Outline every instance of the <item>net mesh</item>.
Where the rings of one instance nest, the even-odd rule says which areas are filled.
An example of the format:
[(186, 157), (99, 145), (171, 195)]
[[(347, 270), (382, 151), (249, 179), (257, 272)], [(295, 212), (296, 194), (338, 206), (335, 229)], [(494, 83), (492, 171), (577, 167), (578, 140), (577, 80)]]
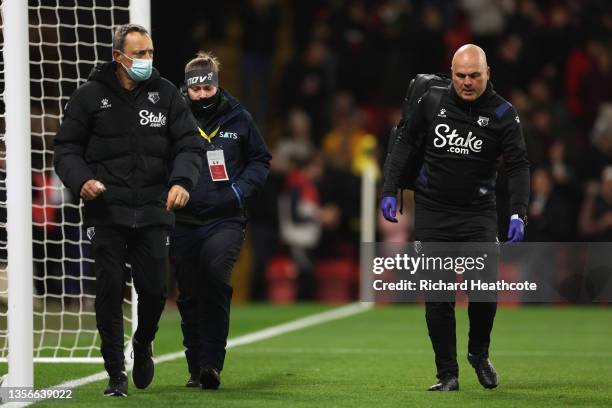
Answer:
[[(112, 28), (129, 21), (129, 0), (29, 0), (29, 49), (32, 163), (32, 237), (34, 260), (34, 357), (99, 357), (99, 339), (95, 324), (94, 301), (95, 283), (90, 244), (82, 223), (82, 206), (78, 197), (74, 197), (64, 188), (53, 170), (53, 138), (60, 125), (64, 108), (74, 90), (85, 81), (94, 66), (111, 58)], [(7, 253), (6, 216), (6, 196), (4, 80), (4, 59), (0, 54), (0, 90), (3, 96), (0, 104), (0, 358), (6, 358), (8, 351), (6, 300), (9, 295), (7, 288), (7, 257), (20, 255)], [(124, 315), (126, 342), (130, 339), (130, 284), (128, 283), (125, 296)], [(0, 44), (4, 46), (4, 34)]]

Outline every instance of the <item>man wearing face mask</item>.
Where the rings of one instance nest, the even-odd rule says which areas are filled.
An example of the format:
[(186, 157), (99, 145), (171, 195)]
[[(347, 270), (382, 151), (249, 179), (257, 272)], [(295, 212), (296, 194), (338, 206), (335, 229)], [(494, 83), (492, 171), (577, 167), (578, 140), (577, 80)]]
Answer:
[(230, 282), (231, 273), (240, 251), (244, 237), (248, 204), (264, 184), (268, 174), (271, 157), (263, 139), (251, 115), (229, 92), (219, 86), (219, 61), (211, 53), (201, 52), (185, 66), (184, 94), (198, 123), (202, 139), (206, 146), (204, 165), (198, 184), (188, 205), (177, 213), (177, 222), (172, 241), (172, 254), (176, 267), (178, 285), (180, 293), (177, 303), (182, 319), (183, 342), (190, 376), (186, 386), (207, 389), (217, 389), (220, 385), (220, 373), (223, 368), (229, 327), (230, 304), (233, 291)]
[(127, 24), (117, 28), (113, 40), (113, 61), (94, 68), (86, 83), (76, 90), (65, 108), (63, 121), (55, 138), (55, 170), (65, 185), (84, 200), (84, 221), (92, 246), (95, 263), (96, 287), (95, 310), (105, 368), (110, 378), (104, 396), (127, 396), (127, 388), (123, 347), (124, 335), (122, 304), (127, 272), (125, 265), (130, 263), (132, 277), (138, 296), (138, 326), (133, 339), (133, 382), (137, 388), (146, 388), (153, 378), (152, 344), (165, 303), (169, 250), (169, 232), (174, 223), (174, 210), (184, 207), (189, 199), (189, 193), (197, 183), (202, 165), (203, 144), (198, 134), (197, 126), (182, 96), (173, 84), (161, 77), (153, 65), (153, 44), (149, 33), (142, 26)]

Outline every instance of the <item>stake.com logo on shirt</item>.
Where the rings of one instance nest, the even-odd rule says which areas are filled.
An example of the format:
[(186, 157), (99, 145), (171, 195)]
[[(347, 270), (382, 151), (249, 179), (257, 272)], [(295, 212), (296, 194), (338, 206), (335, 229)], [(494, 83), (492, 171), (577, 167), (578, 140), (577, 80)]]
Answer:
[(156, 114), (145, 109), (144, 109), (139, 112), (140, 120), (140, 125), (144, 126), (155, 127), (161, 127), (166, 125), (167, 117), (160, 112)]
[(466, 137), (461, 137), (455, 128), (451, 130), (449, 125), (440, 122), (435, 128), (435, 137), (433, 143), (436, 148), (445, 148), (447, 152), (468, 155), (471, 153), (477, 153), (481, 152), (483, 141), (475, 136), (471, 130)]

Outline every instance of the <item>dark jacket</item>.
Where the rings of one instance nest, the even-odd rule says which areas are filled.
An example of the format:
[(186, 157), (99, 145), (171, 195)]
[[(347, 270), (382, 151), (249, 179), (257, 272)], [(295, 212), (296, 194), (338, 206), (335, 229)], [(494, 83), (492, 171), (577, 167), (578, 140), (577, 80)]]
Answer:
[(416, 184), (415, 199), (416, 204), (429, 209), (463, 213), (478, 213), (495, 210), (495, 187), (497, 176), (498, 159), (502, 156), (507, 172), (511, 214), (525, 215), (530, 192), (529, 163), (519, 117), (512, 105), (497, 94), (489, 83), (484, 93), (476, 101), (466, 102), (458, 96), (451, 85), (444, 93), (438, 107), (432, 114), (426, 113), (422, 107), (427, 105), (433, 88), (424, 94), (417, 105), (414, 113), (404, 125), (391, 155), (383, 189), (383, 196), (395, 196), (400, 175), (405, 170), (410, 158), (416, 157), (415, 151), (424, 149), (423, 161)]
[(140, 84), (130, 92), (121, 87), (115, 72), (117, 63), (111, 62), (94, 68), (87, 82), (75, 91), (65, 109), (63, 121), (55, 138), (55, 170), (65, 185), (78, 197), (83, 184), (90, 179), (96, 179), (103, 183), (107, 190), (94, 200), (85, 201), (85, 225), (117, 225), (137, 228), (152, 225), (174, 225), (174, 214), (165, 210), (168, 188), (177, 183), (190, 191), (196, 183), (202, 166), (201, 153), (203, 146), (197, 132), (197, 127), (181, 95), (173, 84), (161, 77), (155, 68), (150, 79)]
[[(193, 106), (192, 111), (199, 123), (201, 131), (207, 136), (214, 135), (209, 141), (202, 137), (207, 150), (223, 149), (223, 151), (229, 180), (213, 182), (205, 154), (203, 161), (204, 163), (197, 186), (191, 195), (190, 200), (185, 208), (177, 212), (177, 223), (201, 225), (226, 217), (242, 216), (246, 205), (254, 198), (265, 182), (269, 171), (271, 156), (265, 143), (252, 117), (246, 109), (226, 90), (219, 88), (220, 97), (213, 113), (205, 116)], [(238, 199), (236, 193), (241, 194), (241, 200)]]

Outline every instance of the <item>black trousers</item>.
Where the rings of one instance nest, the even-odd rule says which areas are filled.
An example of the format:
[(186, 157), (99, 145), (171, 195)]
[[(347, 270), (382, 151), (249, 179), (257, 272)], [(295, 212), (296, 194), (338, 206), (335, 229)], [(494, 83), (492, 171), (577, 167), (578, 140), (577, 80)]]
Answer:
[(129, 271), (124, 264), (130, 263), (133, 281), (138, 297), (138, 326), (134, 336), (139, 343), (148, 343), (153, 341), (158, 328), (158, 323), (165, 304), (167, 290), (166, 285), (169, 268), (169, 229), (163, 226), (154, 226), (135, 229), (124, 227), (97, 226), (91, 241), (95, 263), (96, 287), (95, 307), (97, 327), (101, 337), (101, 352), (105, 362), (105, 368), (110, 376), (116, 376), (125, 369), (124, 358), (124, 334), (122, 306), (126, 284), (129, 278)]
[[(451, 374), (458, 377), (459, 371), (457, 360), (455, 302), (426, 302), (426, 319), (429, 334), (435, 355), (435, 361), (438, 379)], [(469, 302), (468, 308), (469, 326), (468, 352), (474, 354), (483, 353), (488, 356), (491, 334), (497, 307), (497, 302)]]
[(210, 226), (195, 226), (177, 225), (173, 238), (173, 257), (175, 261), (179, 296), (177, 303), (181, 316), (181, 327), (183, 334), (183, 343), (189, 371), (193, 375), (197, 375), (202, 367), (211, 366), (221, 371), (224, 365), (230, 318), (230, 307), (233, 290), (230, 284), (231, 273), (240, 252), (245, 235), (245, 225), (243, 220), (228, 219)]
[[(494, 213), (486, 212), (477, 215), (453, 214), (422, 208), (417, 204), (415, 211), (415, 239), (424, 242), (450, 242), (454, 243), (465, 242), (485, 242), (489, 243), (497, 241), (497, 218)], [(429, 335), (434, 351), (438, 378), (450, 375), (458, 376), (459, 370), (457, 360), (455, 306), (455, 301), (448, 301), (449, 296), (444, 296), (444, 301), (439, 301), (434, 297), (426, 297), (425, 314)], [(483, 301), (482, 293), (474, 294), (468, 293), (469, 302), (468, 306), (469, 328), (468, 352), (475, 354), (483, 353), (488, 356), (491, 335), (497, 308), (497, 293), (486, 295), (490, 301)], [(486, 272), (486, 280), (493, 281), (497, 278), (497, 259), (489, 259), (488, 265), (492, 268)]]

